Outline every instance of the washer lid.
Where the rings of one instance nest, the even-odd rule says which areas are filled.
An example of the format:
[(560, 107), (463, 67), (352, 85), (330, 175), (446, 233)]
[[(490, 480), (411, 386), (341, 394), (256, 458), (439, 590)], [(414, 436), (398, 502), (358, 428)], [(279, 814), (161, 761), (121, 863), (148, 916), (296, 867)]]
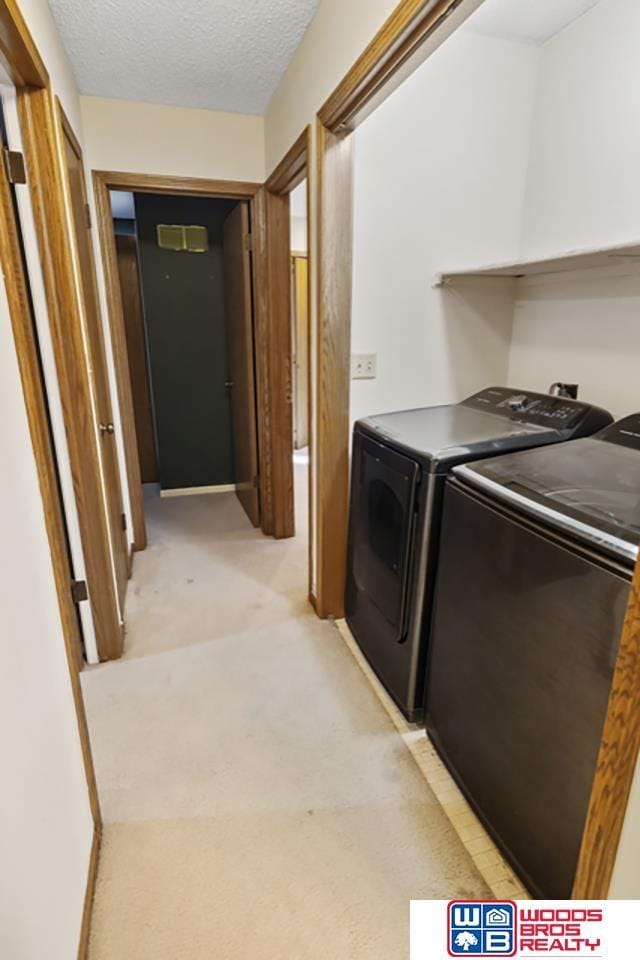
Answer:
[(389, 444), (427, 465), (430, 472), (445, 472), (454, 464), (496, 454), (555, 442), (582, 434), (589, 434), (612, 421), (607, 412), (581, 402), (529, 391), (495, 386), (486, 388), (456, 404), (415, 409), (373, 416), (357, 422), (356, 429), (378, 440)]
[(550, 438), (558, 436), (559, 430), (519, 421), (459, 404), (448, 405), (397, 412), (368, 418), (359, 422), (358, 426), (379, 439), (391, 441), (393, 445), (420, 457), (439, 461), (458, 461), (481, 456), (536, 443), (549, 442)]
[(580, 439), (554, 446), (520, 452), (455, 468), (455, 473), (463, 480), (538, 517), (550, 526), (555, 526), (627, 560), (636, 561), (640, 539), (640, 450), (607, 441), (603, 436)]

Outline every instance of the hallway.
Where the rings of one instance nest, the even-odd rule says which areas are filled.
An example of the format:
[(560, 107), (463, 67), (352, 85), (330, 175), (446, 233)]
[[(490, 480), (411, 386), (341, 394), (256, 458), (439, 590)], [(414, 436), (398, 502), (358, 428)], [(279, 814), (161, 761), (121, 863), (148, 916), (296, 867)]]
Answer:
[[(231, 958), (318, 960), (398, 960), (407, 954), (409, 898), (485, 897), (488, 891), (388, 717), (332, 623), (319, 621), (306, 602), (307, 544), (304, 528), (290, 541), (273, 541), (250, 529), (233, 494), (148, 500), (149, 549), (137, 556), (128, 601), (128, 628), (124, 660), (86, 670), (82, 677), (105, 825), (92, 927), (90, 960), (147, 960)], [(296, 517), (306, 518), (306, 467), (296, 464)]]

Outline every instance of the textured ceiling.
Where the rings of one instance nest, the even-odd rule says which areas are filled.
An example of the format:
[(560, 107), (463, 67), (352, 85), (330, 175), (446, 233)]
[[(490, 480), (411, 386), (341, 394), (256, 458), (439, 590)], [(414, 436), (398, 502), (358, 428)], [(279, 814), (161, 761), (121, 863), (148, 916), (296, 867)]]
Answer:
[(467, 29), (487, 35), (538, 45), (546, 42), (575, 20), (597, 4), (600, 0), (484, 0), (481, 6), (474, 12), (466, 23)]
[(319, 0), (48, 0), (82, 94), (262, 115), (314, 14)]

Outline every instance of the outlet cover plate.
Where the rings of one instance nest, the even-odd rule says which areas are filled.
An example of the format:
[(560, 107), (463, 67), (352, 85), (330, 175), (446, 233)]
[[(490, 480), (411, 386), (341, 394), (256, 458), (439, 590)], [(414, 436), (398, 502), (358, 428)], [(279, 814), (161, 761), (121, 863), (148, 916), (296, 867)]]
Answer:
[(351, 379), (372, 379), (376, 378), (377, 370), (377, 354), (372, 353), (368, 354), (351, 354)]

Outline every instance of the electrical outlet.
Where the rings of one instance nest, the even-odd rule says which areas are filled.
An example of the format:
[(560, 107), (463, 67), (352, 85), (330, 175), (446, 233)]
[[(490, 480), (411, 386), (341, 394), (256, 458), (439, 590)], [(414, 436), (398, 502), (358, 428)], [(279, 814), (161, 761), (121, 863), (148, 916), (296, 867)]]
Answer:
[(377, 360), (377, 354), (351, 354), (351, 379), (374, 379), (376, 376)]

